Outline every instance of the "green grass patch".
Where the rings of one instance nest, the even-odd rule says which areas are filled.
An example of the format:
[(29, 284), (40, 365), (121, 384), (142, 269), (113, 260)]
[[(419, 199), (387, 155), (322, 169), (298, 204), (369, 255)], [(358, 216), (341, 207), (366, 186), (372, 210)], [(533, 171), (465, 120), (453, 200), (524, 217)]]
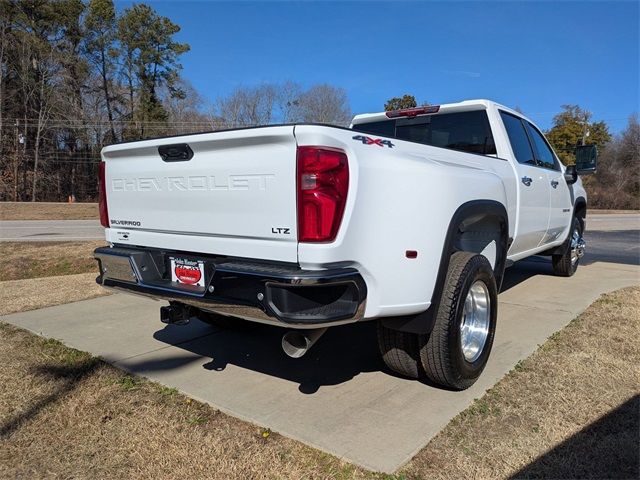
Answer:
[(141, 383), (141, 380), (137, 378), (130, 375), (125, 375), (119, 379), (119, 383), (120, 387), (124, 390), (134, 390), (140, 387)]
[(208, 420), (206, 417), (197, 415), (199, 416), (192, 416), (187, 418), (187, 424), (188, 424), (192, 426), (196, 426), (204, 424), (208, 422)]
[(177, 395), (179, 393), (177, 389), (172, 387), (167, 387), (163, 385), (157, 384), (153, 384), (155, 388), (156, 391), (160, 394), (165, 397), (169, 397)]

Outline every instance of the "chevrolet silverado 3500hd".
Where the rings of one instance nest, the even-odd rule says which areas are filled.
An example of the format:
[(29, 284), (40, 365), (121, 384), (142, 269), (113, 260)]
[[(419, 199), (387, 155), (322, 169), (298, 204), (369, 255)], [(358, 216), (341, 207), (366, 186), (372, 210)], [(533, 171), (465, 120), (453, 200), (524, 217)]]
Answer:
[(194, 315), (210, 322), (232, 317), (290, 328), (281, 344), (290, 357), (301, 356), (330, 326), (377, 319), (379, 348), (388, 368), (408, 377), (426, 377), (448, 388), (463, 389), (473, 384), (483, 370), (492, 347), (497, 317), (497, 296), (506, 266), (531, 255), (549, 255), (556, 275), (572, 276), (583, 254), (587, 197), (577, 174), (595, 171), (596, 147), (578, 147), (576, 165), (563, 166), (539, 129), (522, 114), (488, 100), (473, 101), (356, 116), (349, 128), (311, 124), (256, 127), (124, 143), (104, 147), (100, 167), (100, 213), (109, 246), (94, 251), (99, 264), (98, 283), (108, 287), (170, 301), (161, 310), (162, 321), (182, 324)]

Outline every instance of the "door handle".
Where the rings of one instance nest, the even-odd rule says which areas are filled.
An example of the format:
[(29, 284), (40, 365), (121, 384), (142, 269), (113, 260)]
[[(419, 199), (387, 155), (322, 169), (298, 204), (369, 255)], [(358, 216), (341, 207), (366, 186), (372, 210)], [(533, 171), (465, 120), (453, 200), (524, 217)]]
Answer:
[(532, 179), (530, 177), (524, 176), (521, 180), (524, 185), (526, 186), (530, 186), (532, 181)]
[(551, 185), (554, 189), (558, 187), (559, 182), (555, 180), (553, 180), (551, 181)]

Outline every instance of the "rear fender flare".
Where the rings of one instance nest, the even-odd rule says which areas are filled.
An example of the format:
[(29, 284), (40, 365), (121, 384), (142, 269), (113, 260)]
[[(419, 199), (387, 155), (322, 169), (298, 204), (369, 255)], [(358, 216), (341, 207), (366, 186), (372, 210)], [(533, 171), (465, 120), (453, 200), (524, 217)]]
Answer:
[(508, 236), (509, 229), (507, 212), (503, 204), (494, 200), (474, 200), (462, 204), (453, 215), (448, 227), (441, 255), (436, 282), (431, 298), (430, 307), (424, 312), (414, 315), (383, 318), (382, 323), (386, 327), (410, 333), (426, 334), (431, 332), (435, 321), (435, 314), (438, 310), (451, 255), (456, 251), (455, 240), (461, 226), (465, 220), (489, 218), (497, 220), (500, 226), (499, 241), (496, 247), (496, 259), (494, 269), (494, 274), (498, 291), (500, 290), (506, 264), (507, 252), (510, 242)]

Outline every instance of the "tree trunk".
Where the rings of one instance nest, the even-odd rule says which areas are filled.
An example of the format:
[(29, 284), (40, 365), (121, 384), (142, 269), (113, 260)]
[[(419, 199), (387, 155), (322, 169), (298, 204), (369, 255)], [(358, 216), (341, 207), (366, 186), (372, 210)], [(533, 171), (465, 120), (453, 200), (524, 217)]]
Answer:
[(4, 22), (3, 22), (0, 28), (0, 66), (2, 69), (0, 72), (0, 150), (1, 152), (4, 145), (3, 139), (4, 135), (3, 122), (4, 102), (4, 81), (3, 83), (4, 76), (3, 71), (5, 70), (1, 66), (5, 65), (4, 64), (4, 56), (6, 40), (6, 32), (7, 28)]
[(36, 200), (37, 179), (39, 158), (39, 148), (41, 133), (41, 128), (39, 123), (37, 130), (34, 151), (34, 165), (33, 174), (32, 189), (31, 202), (35, 202)]
[(44, 122), (46, 114), (45, 110), (46, 108), (44, 100), (44, 90), (45, 78), (43, 73), (40, 88), (40, 94), (38, 114), (38, 121), (36, 133), (36, 138), (34, 148), (34, 163), (32, 189), (31, 201), (36, 202), (37, 179), (39, 160), (40, 138), (41, 140), (42, 131), (44, 127)]
[(24, 124), (23, 144), (21, 160), (22, 172), (22, 187), (19, 193), (22, 200), (27, 190), (27, 171), (28, 167), (26, 158), (27, 158), (26, 152), (27, 146), (28, 122), (26, 105), (25, 103)]
[(15, 134), (15, 139), (14, 143), (15, 145), (14, 151), (13, 174), (13, 201), (17, 203), (18, 197), (18, 180), (19, 158), (19, 145), (18, 141), (19, 131), (19, 123), (16, 119)]
[(105, 98), (108, 118), (110, 127), (111, 141), (115, 143), (116, 141), (116, 135), (114, 125), (113, 114), (111, 104), (111, 100), (109, 92), (108, 82), (106, 68), (106, 61), (104, 47), (101, 50), (101, 72), (103, 87)]

